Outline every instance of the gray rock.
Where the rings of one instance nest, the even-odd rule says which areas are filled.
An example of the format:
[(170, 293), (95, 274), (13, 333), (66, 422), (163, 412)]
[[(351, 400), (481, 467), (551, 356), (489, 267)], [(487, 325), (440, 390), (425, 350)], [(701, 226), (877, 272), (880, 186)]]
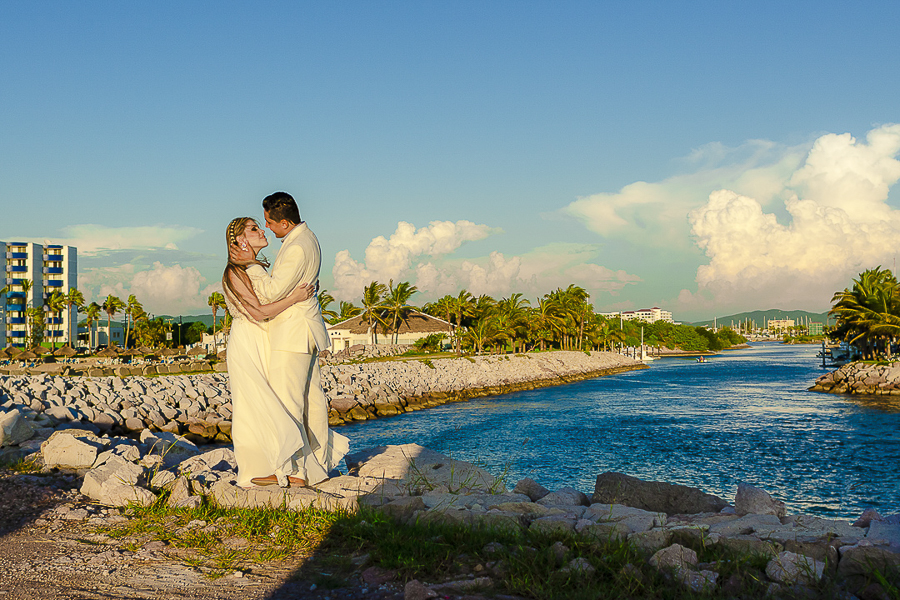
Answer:
[(825, 563), (800, 554), (785, 551), (770, 560), (766, 567), (766, 575), (772, 580), (778, 583), (789, 585), (797, 584), (810, 585), (820, 581), (824, 575)]
[(94, 434), (80, 430), (67, 430), (56, 432), (46, 441), (41, 444), (41, 452), (45, 465), (49, 468), (85, 469), (92, 467), (104, 445), (103, 441)]
[(530, 478), (524, 478), (517, 483), (513, 491), (515, 493), (523, 494), (529, 497), (532, 502), (536, 502), (551, 492)]
[(360, 476), (397, 480), (410, 491), (423, 491), (441, 489), (456, 493), (463, 493), (475, 491), (505, 492), (505, 488), (500, 481), (486, 471), (466, 462), (456, 460), (416, 444), (406, 444), (395, 446), (383, 446), (348, 455), (345, 459), (348, 468)]
[(874, 543), (874, 540), (882, 540), (886, 542), (888, 547), (891, 551), (900, 553), (900, 523), (885, 519), (878, 521), (871, 521), (866, 538)]
[(866, 540), (852, 546), (843, 546), (839, 548), (840, 558), (838, 565), (838, 576), (848, 581), (853, 586), (861, 586), (868, 582), (876, 570), (883, 575), (893, 576), (895, 585), (900, 585), (900, 554), (892, 552), (888, 548), (875, 546)]
[(658, 551), (650, 558), (649, 564), (660, 571), (675, 570), (694, 567), (698, 564), (698, 558), (696, 552), (679, 544), (675, 544)]
[(564, 567), (559, 571), (563, 573), (570, 573), (588, 577), (594, 574), (596, 570), (586, 558), (579, 557), (572, 560)]
[(883, 518), (877, 510), (869, 508), (871, 509), (866, 509), (853, 525), (853, 526), (858, 527), (868, 527), (872, 521), (881, 521)]
[(749, 514), (772, 515), (779, 517), (784, 517), (786, 513), (785, 503), (776, 500), (769, 494), (763, 490), (745, 483), (740, 483), (737, 490), (734, 503), (736, 514), (743, 516)]
[(428, 600), (439, 596), (439, 593), (426, 586), (417, 580), (411, 580), (404, 586), (404, 600)]
[(593, 503), (618, 504), (669, 514), (690, 514), (719, 511), (728, 504), (718, 497), (687, 486), (651, 481), (645, 481), (619, 473), (608, 472), (598, 476), (592, 500)]
[(167, 468), (178, 464), (196, 455), (200, 454), (200, 450), (194, 443), (179, 435), (173, 433), (162, 431), (154, 432), (144, 429), (141, 434), (140, 439), (142, 443), (150, 447), (150, 453), (158, 454), (164, 457), (164, 466)]
[(176, 480), (176, 476), (172, 472), (163, 470), (155, 473), (150, 482), (150, 487), (157, 490), (163, 489)]
[(34, 435), (36, 428), (35, 424), (27, 419), (21, 411), (15, 409), (4, 413), (0, 414), (0, 447), (17, 445), (29, 439)]
[(171, 491), (168, 500), (169, 506), (178, 506), (181, 501), (185, 500), (191, 496), (191, 485), (189, 479), (186, 477), (179, 477), (167, 486)]
[(551, 535), (556, 534), (561, 534), (565, 535), (574, 533), (575, 520), (562, 515), (552, 515), (550, 516), (540, 517), (532, 521), (529, 529), (533, 532)]
[(590, 499), (584, 494), (570, 487), (566, 487), (547, 494), (535, 502), (545, 506), (560, 506), (564, 505), (577, 506), (590, 506)]
[(707, 570), (696, 571), (689, 569), (677, 569), (675, 575), (676, 579), (684, 586), (696, 593), (709, 593), (715, 590), (716, 585), (719, 574), (715, 572)]
[(584, 517), (596, 522), (616, 523), (627, 533), (633, 533), (647, 531), (654, 527), (665, 525), (666, 518), (664, 514), (652, 512), (641, 509), (616, 504), (612, 505), (597, 503), (592, 505), (584, 512)]
[(143, 470), (140, 466), (130, 462), (116, 455), (111, 455), (102, 466), (89, 470), (84, 477), (81, 493), (103, 504), (111, 506), (126, 506), (132, 502), (146, 507), (155, 500), (155, 495), (151, 492), (138, 486), (139, 481), (143, 475)]

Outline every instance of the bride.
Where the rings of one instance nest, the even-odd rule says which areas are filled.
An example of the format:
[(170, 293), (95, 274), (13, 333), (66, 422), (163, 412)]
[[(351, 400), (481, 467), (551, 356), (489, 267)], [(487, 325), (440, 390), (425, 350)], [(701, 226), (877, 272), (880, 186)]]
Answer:
[[(235, 261), (235, 250), (248, 247), (255, 255), (269, 244), (264, 232), (253, 218), (241, 217), (231, 221), (226, 232), (230, 258), (223, 274), (224, 296), (233, 319), (227, 347), (227, 365), (233, 406), (232, 437), (238, 469), (238, 486), (246, 487), (276, 483), (282, 487), (306, 485), (306, 480), (293, 476), (298, 473), (298, 461), (308, 468), (315, 457), (310, 451), (303, 425), (294, 419), (269, 384), (269, 363), (270, 349), (266, 322), (293, 304), (307, 299), (315, 293), (309, 284), (302, 284), (285, 298), (269, 304), (261, 304), (243, 265)], [(324, 469), (320, 467), (307, 475), (315, 483), (328, 477)]]

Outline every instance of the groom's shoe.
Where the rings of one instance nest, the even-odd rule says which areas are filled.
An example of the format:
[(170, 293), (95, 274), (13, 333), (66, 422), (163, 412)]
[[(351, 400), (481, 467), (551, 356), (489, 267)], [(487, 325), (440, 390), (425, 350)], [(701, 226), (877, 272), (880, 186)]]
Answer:
[(251, 479), (251, 483), (258, 486), (263, 486), (278, 485), (278, 481), (277, 476), (273, 474), (269, 476), (263, 477), (256, 477)]
[(307, 485), (306, 480), (297, 477), (289, 476), (288, 479), (291, 487), (306, 487)]

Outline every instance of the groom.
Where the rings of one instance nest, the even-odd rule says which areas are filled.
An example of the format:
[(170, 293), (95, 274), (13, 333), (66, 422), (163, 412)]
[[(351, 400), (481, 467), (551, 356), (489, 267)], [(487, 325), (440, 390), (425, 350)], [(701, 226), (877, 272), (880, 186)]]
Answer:
[[(299, 485), (305, 485), (307, 474), (304, 458), (312, 454), (327, 472), (334, 468), (333, 447), (335, 434), (328, 429), (328, 405), (322, 386), (317, 352), (329, 349), (331, 344), (316, 294), (308, 299), (293, 305), (269, 321), (267, 326), (271, 349), (269, 372), (270, 385), (292, 415), (304, 428), (308, 445), (295, 456), (296, 466), (295, 478), (305, 480)], [(317, 289), (321, 262), (321, 250), (316, 236), (301, 219), (298, 208), (293, 198), (285, 192), (276, 192), (262, 200), (266, 226), (283, 242), (269, 274), (260, 264), (251, 265), (246, 270), (261, 301), (273, 302), (287, 295), (299, 284), (307, 283)]]

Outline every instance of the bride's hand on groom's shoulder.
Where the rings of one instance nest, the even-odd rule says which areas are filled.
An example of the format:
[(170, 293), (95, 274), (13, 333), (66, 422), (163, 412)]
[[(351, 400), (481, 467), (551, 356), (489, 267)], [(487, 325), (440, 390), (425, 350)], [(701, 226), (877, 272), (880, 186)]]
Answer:
[(304, 283), (299, 285), (293, 290), (289, 296), (295, 303), (304, 301), (311, 297), (315, 292), (314, 288), (309, 283)]

